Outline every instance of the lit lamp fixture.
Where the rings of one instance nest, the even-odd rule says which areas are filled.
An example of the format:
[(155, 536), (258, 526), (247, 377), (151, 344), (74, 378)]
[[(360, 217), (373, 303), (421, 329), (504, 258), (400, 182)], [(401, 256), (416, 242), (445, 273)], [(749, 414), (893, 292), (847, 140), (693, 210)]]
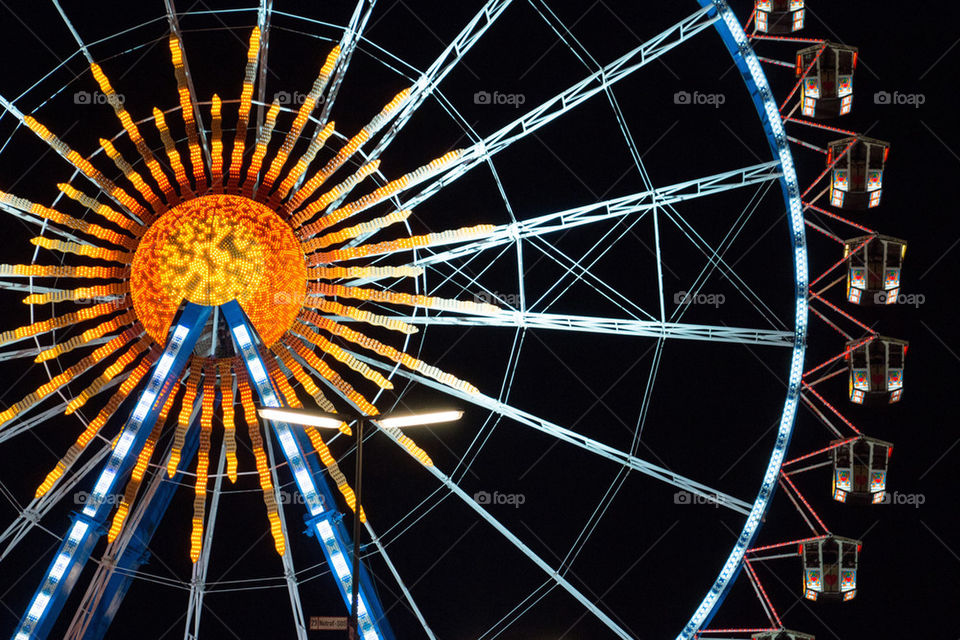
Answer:
[(349, 625), (349, 639), (359, 640), (359, 565), (362, 492), (362, 453), (364, 425), (369, 421), (385, 428), (401, 428), (443, 423), (459, 420), (465, 412), (454, 409), (449, 409), (409, 413), (393, 413), (374, 416), (347, 413), (339, 414), (299, 409), (261, 407), (258, 411), (260, 417), (266, 420), (310, 426), (325, 429), (334, 429), (347, 432), (347, 421), (356, 422), (356, 460), (355, 481), (356, 507), (354, 511), (354, 546), (353, 555), (351, 613)]

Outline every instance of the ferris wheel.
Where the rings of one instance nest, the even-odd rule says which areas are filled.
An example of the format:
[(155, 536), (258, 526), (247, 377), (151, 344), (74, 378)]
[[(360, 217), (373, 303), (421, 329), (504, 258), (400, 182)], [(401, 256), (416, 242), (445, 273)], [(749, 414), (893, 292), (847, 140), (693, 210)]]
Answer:
[[(103, 638), (136, 597), (143, 603), (179, 601), (174, 635), (205, 636), (218, 597), (284, 602), (288, 622), (253, 620), (284, 637), (306, 638), (318, 608), (328, 617), (350, 612), (356, 587), (360, 636), (368, 640), (402, 637), (530, 637), (528, 621), (571, 606), (590, 637), (635, 638), (651, 616), (637, 615), (635, 593), (681, 589), (691, 605), (655, 621), (685, 639), (712, 632), (708, 626), (741, 575), (764, 594), (754, 567), (773, 546), (755, 543), (777, 487), (813, 511), (784, 469), (787, 451), (801, 402), (843, 417), (813, 386), (848, 371), (851, 400), (899, 400), (906, 343), (871, 334), (847, 337), (844, 352), (805, 372), (808, 306), (812, 297), (866, 328), (811, 287), (805, 227), (839, 239), (809, 214), (841, 219), (801, 189), (792, 153), (790, 99), (812, 119), (846, 114), (855, 52), (820, 41), (798, 54), (798, 86), (779, 102), (752, 47), (771, 29), (803, 27), (803, 2), (758, 2), (746, 28), (724, 1), (676, 7), (637, 43), (609, 39), (588, 45), (568, 15), (542, 1), (489, 0), (470, 9), (429, 60), (407, 61), (403, 42), (375, 0), (362, 0), (341, 17), (290, 13), (269, 1), (225, 8), (148, 7), (133, 9), (125, 29), (87, 37), (82, 18), (53, 0), (53, 9), (73, 40), (71, 56), (17, 96), (0, 89), (1, 158), (52, 151), (58, 160), (24, 192), (0, 183), (0, 209), (23, 222), (35, 248), (29, 261), (0, 265), (0, 290), (27, 313), (0, 336), (0, 360), (31, 359), (43, 366), (43, 380), (0, 412), (0, 448), (18, 450), (30, 435), (70, 439), (47, 467), (3, 480), (4, 495), (16, 512), (0, 531), (0, 564), (17, 563), (33, 539), (53, 533), (58, 545), (22, 574), (41, 581), (23, 597), (12, 638)], [(743, 151), (684, 142), (690, 162), (657, 164), (640, 128), (655, 118), (632, 100), (665, 60), (689, 63), (705, 40), (722, 64), (735, 63), (721, 97), (753, 111)], [(479, 79), (521, 53), (496, 46), (499, 30), (518, 36), (533, 23), (547, 31), (569, 59), (564, 83), (543, 81), (525, 92), (502, 93), (463, 79), (463, 67)], [(827, 150), (833, 207), (877, 206), (886, 144), (848, 131)], [(868, 234), (841, 241), (850, 270), (849, 303), (897, 294), (904, 243), (857, 225)], [(815, 453), (834, 455), (836, 500), (873, 498), (884, 491), (889, 443), (860, 437), (857, 432)], [(859, 544), (813, 527), (816, 535), (800, 539), (807, 593), (824, 593), (830, 564), (844, 570)], [(236, 579), (215, 575), (216, 551), (250, 529), (272, 548), (272, 573)], [(628, 577), (619, 554), (669, 546), (699, 567), (689, 576)], [(603, 169), (594, 174), (538, 164), (510, 155), (552, 136), (573, 142), (575, 156)], [(390, 416), (451, 402), (466, 412), (457, 428), (407, 432)], [(756, 378), (768, 397), (725, 418), (745, 426), (739, 434), (702, 430), (704, 423)], [(332, 437), (313, 426), (257, 418), (263, 408), (312, 408), (342, 416)], [(376, 465), (357, 500), (352, 415), (369, 419), (367, 465)], [(150, 555), (171, 530), (189, 565), (162, 577), (151, 569)], [(720, 510), (736, 519), (731, 542), (691, 547)], [(78, 142), (49, 122), (70, 101), (93, 139)], [(590, 184), (616, 156), (628, 161), (629, 177), (598, 194)], [(683, 90), (672, 95), (671, 109), (712, 108), (711, 99)], [(642, 508), (661, 516), (674, 507), (690, 522), (641, 523)], [(764, 593), (771, 625), (748, 633), (788, 633)], [(425, 590), (435, 565), (466, 557)], [(444, 88), (468, 86), (471, 113)], [(138, 76), (141, 63), (151, 69), (156, 105)], [(241, 517), (232, 521), (226, 505), (252, 495)], [(772, 234), (752, 260), (751, 232)], [(629, 595), (606, 595), (625, 579)], [(360, 537), (348, 526), (359, 510)], [(758, 279), (737, 264), (764, 271)]]

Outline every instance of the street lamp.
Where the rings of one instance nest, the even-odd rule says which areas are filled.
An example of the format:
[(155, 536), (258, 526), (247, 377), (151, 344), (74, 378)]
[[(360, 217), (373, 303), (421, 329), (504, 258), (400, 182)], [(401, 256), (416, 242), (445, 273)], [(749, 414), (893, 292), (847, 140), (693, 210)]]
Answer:
[(356, 421), (356, 453), (355, 481), (354, 536), (351, 611), (349, 625), (349, 639), (359, 640), (359, 608), (360, 538), (362, 494), (362, 454), (364, 425), (369, 421), (387, 428), (401, 428), (443, 423), (459, 420), (464, 411), (453, 409), (438, 410), (413, 413), (393, 413), (375, 416), (350, 413), (332, 413), (299, 409), (262, 407), (257, 411), (262, 419), (327, 429), (344, 430), (345, 421)]

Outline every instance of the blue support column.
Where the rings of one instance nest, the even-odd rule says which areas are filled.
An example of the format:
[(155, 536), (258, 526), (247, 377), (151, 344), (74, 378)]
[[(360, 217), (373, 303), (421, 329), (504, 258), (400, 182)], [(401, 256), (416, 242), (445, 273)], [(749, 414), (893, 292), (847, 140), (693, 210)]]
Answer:
[[(323, 471), (305, 452), (310, 450), (304, 436), (287, 423), (271, 421), (285, 458), (309, 512), (307, 523), (310, 533), (317, 538), (334, 576), (348, 611), (351, 607), (352, 589), (352, 544), (341, 514), (337, 509), (332, 491), (323, 477)], [(220, 307), (227, 322), (237, 351), (241, 356), (253, 386), (263, 405), (269, 407), (285, 407), (281, 396), (273, 386), (257, 347), (258, 337), (239, 304), (234, 300)], [(383, 609), (368, 573), (361, 562), (359, 592), (359, 611), (360, 633), (364, 640), (395, 640), (384, 614)]]
[(129, 473), (166, 400), (182, 370), (213, 308), (188, 303), (171, 328), (163, 354), (154, 366), (150, 377), (122, 431), (83, 511), (73, 516), (73, 523), (47, 570), (44, 580), (33, 596), (13, 635), (13, 640), (41, 640), (46, 638), (54, 624), (58, 615), (104, 530), (104, 523), (112, 508), (107, 498), (111, 495), (118, 480)]
[[(173, 478), (165, 478), (161, 481), (128, 545), (116, 562), (116, 568), (110, 578), (96, 609), (91, 616), (91, 621), (82, 637), (85, 640), (102, 640), (109, 628), (133, 580), (133, 573), (149, 560), (148, 546), (160, 523), (175, 493), (185, 476), (184, 471), (197, 452), (200, 432), (198, 419), (193, 419), (182, 448), (180, 469)], [(162, 469), (157, 473), (166, 473)]]

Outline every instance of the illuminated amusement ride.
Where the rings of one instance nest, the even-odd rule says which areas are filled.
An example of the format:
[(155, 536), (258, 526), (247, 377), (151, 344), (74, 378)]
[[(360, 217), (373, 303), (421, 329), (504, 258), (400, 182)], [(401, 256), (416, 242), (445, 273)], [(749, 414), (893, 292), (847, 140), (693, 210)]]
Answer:
[[(432, 476), (440, 499), (453, 498), (543, 580), (543, 590), (523, 599), (483, 638), (494, 638), (550, 591), (563, 592), (615, 638), (636, 635), (568, 571), (567, 560), (543, 553), (463, 486), (469, 466), (445, 469), (431, 448), (440, 444), (407, 434), (378, 416), (405, 408), (401, 389), (416, 388), (485, 416), (467, 453), (475, 457), (502, 420), (625, 472), (652, 479), (737, 513), (740, 527), (725, 557), (712, 560), (713, 584), (705, 584), (677, 636), (799, 640), (813, 636), (787, 630), (759, 577), (758, 564), (799, 557), (806, 600), (852, 600), (857, 592), (861, 542), (832, 533), (794, 481), (798, 473), (829, 467), (832, 499), (847, 504), (883, 502), (892, 444), (865, 435), (822, 391), (824, 382), (846, 376), (851, 404), (888, 404), (900, 401), (907, 342), (881, 335), (853, 315), (859, 306), (896, 304), (906, 243), (853, 220), (880, 205), (889, 144), (827, 123), (851, 113), (857, 48), (795, 36), (806, 20), (803, 0), (758, 0), (745, 26), (723, 0), (694, 2), (688, 14), (608, 64), (589, 59), (574, 83), (483, 136), (464, 123), (468, 141), (387, 179), (380, 159), (422, 106), (436, 101), (455, 121), (457, 112), (440, 90), (443, 81), (512, 9), (510, 0), (487, 0), (425, 69), (409, 66), (364, 38), (376, 0), (360, 0), (346, 24), (336, 25), (281, 12), (270, 2), (228, 12), (248, 51), (239, 96), (202, 95), (191, 69), (190, 34), (218, 12), (168, 9), (149, 26), (162, 25), (177, 92), (149, 113), (136, 95), (124, 95), (108, 70), (136, 46), (110, 53), (113, 36), (90, 43), (53, 0), (89, 72), (74, 80), (114, 112), (121, 126), (93, 152), (72, 148), (66, 134), (43, 122), (48, 98), (0, 96), (10, 140), (26, 138), (60, 155), (65, 173), (49, 206), (25, 195), (0, 190), (0, 208), (33, 228), (33, 261), (0, 265), (0, 288), (28, 305), (29, 321), (0, 333), (0, 359), (29, 358), (46, 366), (47, 381), (0, 411), (0, 444), (72, 415), (83, 424), (71, 445), (0, 532), (0, 563), (42, 529), (54, 531), (59, 541), (10, 638), (48, 638), (56, 627), (69, 638), (102, 638), (146, 562), (151, 539), (181, 485), (193, 494), (184, 638), (199, 636), (220, 498), (246, 471), (259, 482), (269, 533), (280, 562), (293, 620), (281, 633), (305, 639), (308, 630), (292, 548), (302, 514), (315, 557), (349, 612), (356, 580), (360, 638), (375, 640), (396, 638), (378, 585), (388, 580), (428, 639), (436, 634), (380, 534), (375, 509), (361, 510), (342, 465), (351, 441), (310, 426), (257, 418), (260, 407), (311, 407), (345, 416), (338, 431), (351, 435), (351, 413), (369, 417), (372, 433)], [(686, 475), (639, 455), (639, 437), (620, 446), (518, 407), (509, 395), (523, 337), (533, 331), (647, 341), (654, 347), (653, 379), (668, 341), (692, 341), (732, 349), (745, 345), (787, 353), (786, 394), (748, 501), (712, 487), (711, 478)], [(770, 156), (753, 165), (654, 187), (612, 89), (674, 48), (709, 37), (718, 34), (755, 106)], [(713, 247), (678, 215), (677, 207), (745, 188), (777, 189), (769, 219), (784, 218), (790, 245), (790, 323), (769, 329), (683, 320), (691, 305), (668, 309), (661, 263), (660, 225), (674, 224), (707, 255), (711, 268), (689, 286), (693, 299), (714, 269), (733, 273), (723, 245)], [(497, 154), (597, 100), (612, 111), (645, 189), (537, 215), (514, 214), (494, 166)], [(514, 343), (500, 390), (472, 384), (470, 368), (451, 369), (430, 359), (426, 333), (443, 329), (512, 332)], [(597, 247), (617, 246), (632, 237), (618, 225), (652, 220), (658, 302), (643, 309), (594, 271)], [(435, 231), (418, 226), (418, 211), (472, 170), (492, 172), (509, 217), (460, 227), (434, 218)], [(404, 82), (357, 132), (343, 134), (331, 118), (352, 60), (365, 48)], [(293, 26), (330, 35), (310, 41), (317, 56), (315, 80), (298, 105), (267, 100), (269, 40)], [(776, 489), (781, 488), (811, 531), (786, 542), (757, 542)], [(769, 623), (711, 627), (715, 614), (736, 582), (752, 585)], [(621, 314), (593, 315), (562, 310), (556, 285), (567, 277), (601, 293)], [(821, 448), (791, 458), (787, 453), (799, 411), (803, 408), (833, 435)], [(550, 255), (561, 275), (541, 296), (525, 278), (525, 263), (536, 250)], [(806, 357), (809, 317), (839, 335), (834, 353), (811, 365)], [(578, 56), (582, 47), (545, 3), (529, 4)], [(582, 232), (594, 243), (582, 258), (571, 259), (552, 238)], [(508, 264), (516, 297), (497, 295), (481, 276)], [(798, 178), (792, 151), (823, 154), (822, 172)], [(365, 526), (364, 555), (356, 576), (350, 519), (358, 508)], [(763, 66), (795, 76), (790, 94), (775, 98)], [(753, 48), (794, 47), (789, 63), (759, 55)], [(88, 497), (66, 520), (57, 509), (82, 488)], [(64, 610), (82, 575), (91, 575), (73, 615)], [(833, 250), (808, 251), (806, 229), (833, 243)], [(649, 407), (652, 382), (643, 392), (640, 429)], [(592, 533), (605, 510), (596, 509), (583, 528)], [(282, 485), (296, 490), (298, 506), (281, 497)], [(246, 448), (255, 471), (243, 468)]]

